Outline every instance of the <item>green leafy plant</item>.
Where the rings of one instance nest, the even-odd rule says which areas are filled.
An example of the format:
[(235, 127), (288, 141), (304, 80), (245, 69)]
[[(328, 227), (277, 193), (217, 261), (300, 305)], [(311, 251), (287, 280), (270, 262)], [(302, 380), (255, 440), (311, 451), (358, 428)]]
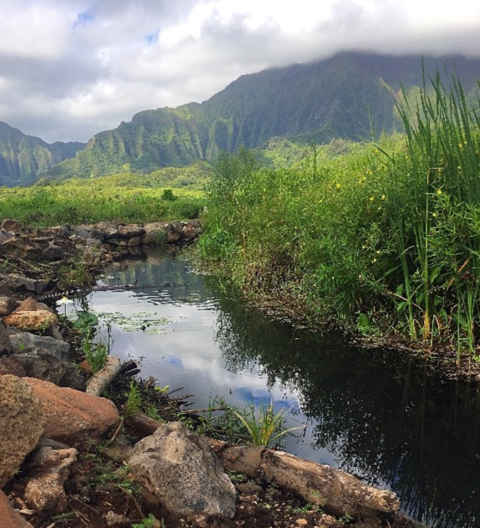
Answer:
[(284, 426), (285, 417), (291, 409), (282, 409), (276, 413), (274, 411), (273, 399), (267, 406), (260, 405), (258, 415), (256, 412), (255, 407), (252, 403), (249, 408), (239, 412), (235, 411), (235, 414), (247, 430), (249, 434), (251, 444), (258, 446), (266, 446), (271, 445), (280, 439), (296, 430), (302, 429), (303, 427), (295, 427), (286, 429)]
[[(149, 513), (147, 517), (143, 519), (140, 523), (136, 523), (132, 524), (132, 528), (150, 528), (154, 527), (157, 522), (156, 518), (153, 514)], [(163, 528), (165, 525), (163, 519), (160, 522), (160, 526)]]
[(129, 390), (127, 394), (127, 399), (124, 406), (124, 419), (127, 421), (140, 412), (142, 408), (142, 398), (140, 390), (137, 384), (132, 381), (129, 386)]

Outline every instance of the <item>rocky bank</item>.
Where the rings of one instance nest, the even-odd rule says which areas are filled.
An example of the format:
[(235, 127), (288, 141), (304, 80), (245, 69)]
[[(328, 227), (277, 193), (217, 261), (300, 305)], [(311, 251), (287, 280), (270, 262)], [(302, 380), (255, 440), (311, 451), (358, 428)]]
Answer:
[(126, 425), (122, 411), (111, 400), (98, 396), (108, 384), (132, 373), (113, 358), (103, 371), (92, 377), (78, 366), (79, 355), (75, 345), (75, 335), (50, 306), (67, 290), (93, 288), (93, 279), (103, 266), (137, 250), (143, 245), (182, 245), (194, 242), (202, 231), (198, 221), (131, 225), (104, 223), (72, 227), (62, 226), (44, 230), (26, 228), (14, 220), (2, 221), (0, 234), (0, 490), (0, 528), (106, 527), (117, 528), (162, 526), (221, 527), (337, 527), (346, 525), (368, 527), (414, 527), (419, 525), (401, 514), (399, 501), (392, 492), (373, 488), (342, 471), (323, 465), (305, 461), (283, 452), (264, 448), (231, 445), (195, 434), (178, 421), (165, 422), (138, 415)]

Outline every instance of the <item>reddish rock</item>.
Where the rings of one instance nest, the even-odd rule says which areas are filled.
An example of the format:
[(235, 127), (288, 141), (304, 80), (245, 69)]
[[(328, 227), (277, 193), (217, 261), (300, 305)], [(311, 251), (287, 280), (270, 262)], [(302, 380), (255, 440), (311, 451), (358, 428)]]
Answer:
[(16, 361), (15, 356), (6, 357), (0, 358), (0, 376), (7, 374), (10, 374), (19, 377), (26, 377), (26, 371), (20, 363)]
[(33, 528), (31, 524), (22, 518), (18, 512), (11, 506), (5, 494), (0, 490), (0, 516), (1, 528)]
[(40, 402), (46, 417), (45, 436), (49, 438), (63, 442), (69, 445), (80, 443), (90, 438), (101, 439), (108, 429), (117, 423), (119, 418), (118, 410), (112, 402), (104, 398), (97, 397), (69, 388), (59, 387), (51, 383), (31, 378), (23, 378), (30, 386), (34, 394)]
[(23, 301), (20, 305), (14, 312), (15, 313), (27, 311), (36, 311), (37, 309), (37, 302), (33, 297), (29, 297)]
[(0, 377), (0, 489), (7, 483), (29, 453), (35, 449), (44, 430), (45, 420), (41, 405), (35, 397), (30, 387), (21, 379), (15, 376), (7, 374)]

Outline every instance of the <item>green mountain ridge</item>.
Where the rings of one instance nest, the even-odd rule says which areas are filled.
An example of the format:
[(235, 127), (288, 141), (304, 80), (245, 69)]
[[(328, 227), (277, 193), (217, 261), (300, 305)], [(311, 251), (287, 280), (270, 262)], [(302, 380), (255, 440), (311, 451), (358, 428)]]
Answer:
[(64, 160), (75, 156), (78, 151), (84, 148), (85, 144), (78, 142), (56, 142), (50, 145), (37, 137), (27, 135), (5, 123), (0, 121), (0, 185), (7, 186), (28, 184), (37, 180), (39, 174), (49, 171), (53, 167)]
[(165, 167), (183, 167), (200, 160), (213, 161), (221, 151), (236, 152), (242, 145), (251, 148), (262, 148), (273, 138), (286, 138), (303, 143), (328, 143), (335, 138), (357, 141), (370, 140), (384, 133), (390, 133), (402, 130), (394, 109), (403, 88), (407, 95), (413, 97), (423, 83), (422, 62), (427, 82), (439, 70), (448, 84), (449, 78), (444, 69), (457, 75), (469, 96), (476, 95), (480, 76), (480, 60), (459, 56), (423, 57), (419, 55), (391, 56), (369, 53), (343, 52), (325, 60), (270, 69), (242, 76), (203, 103), (190, 103), (174, 108), (167, 107), (139, 112), (128, 122), (123, 122), (115, 129), (98, 133), (87, 143), (86, 147), (61, 163), (48, 165), (43, 171), (38, 169), (37, 174), (56, 179), (94, 177), (115, 173), (134, 173), (147, 174)]

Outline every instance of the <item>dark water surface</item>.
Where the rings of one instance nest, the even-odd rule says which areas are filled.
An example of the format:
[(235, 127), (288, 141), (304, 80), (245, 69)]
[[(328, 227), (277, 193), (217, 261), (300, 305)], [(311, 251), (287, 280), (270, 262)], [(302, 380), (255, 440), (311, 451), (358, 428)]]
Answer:
[(186, 262), (152, 254), (145, 260), (132, 262), (126, 270), (115, 272), (104, 280), (110, 284), (122, 283), (157, 286), (129, 291), (93, 293), (90, 299), (90, 307), (96, 311), (117, 312), (139, 320), (165, 318), (162, 324), (153, 324), (144, 332), (138, 329), (126, 331), (116, 323), (112, 324), (113, 353), (122, 357), (142, 358), (142, 377), (155, 376), (159, 385), (185, 388), (178, 394), (194, 394), (194, 408), (206, 407), (213, 396), (224, 396), (230, 403), (242, 407), (255, 403), (274, 401), (277, 408), (293, 406), (286, 425), (308, 424), (300, 438), (288, 438), (286, 449), (304, 458), (330, 464), (353, 473), (372, 484), (390, 488), (400, 497), (403, 509), (413, 517), (433, 527), (454, 528), (480, 527), (480, 393), (478, 384), (445, 380), (429, 371), (421, 361), (388, 352), (376, 352), (348, 346), (339, 336), (322, 336), (294, 330), (288, 326), (271, 322), (258, 312), (223, 294), (214, 279), (193, 273)]

